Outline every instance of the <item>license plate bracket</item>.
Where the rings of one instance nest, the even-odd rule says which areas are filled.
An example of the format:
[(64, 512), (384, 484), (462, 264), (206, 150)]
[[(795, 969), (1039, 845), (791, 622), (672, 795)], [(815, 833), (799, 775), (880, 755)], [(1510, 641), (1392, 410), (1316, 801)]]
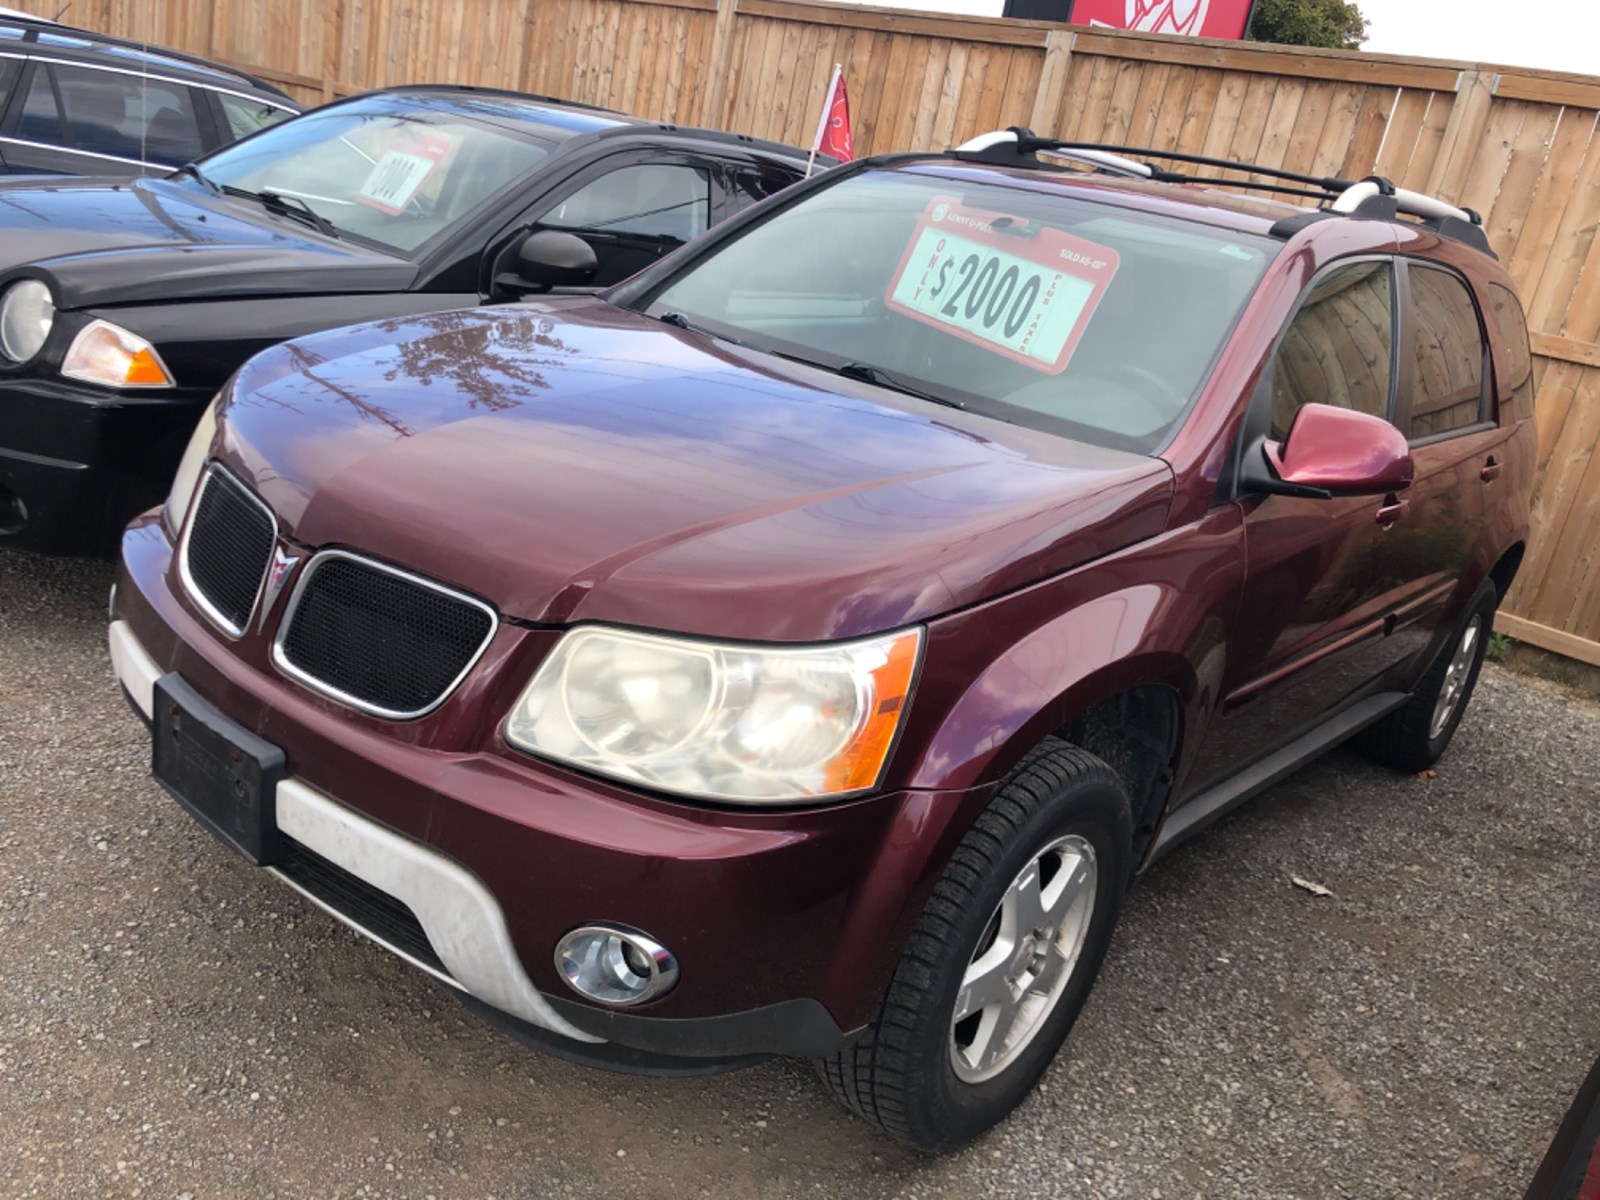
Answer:
[(174, 672), (154, 682), (152, 773), (165, 790), (219, 840), (257, 866), (270, 865), (283, 857), (282, 837), (275, 822), (275, 786), (287, 774), (284, 752), (221, 714)]

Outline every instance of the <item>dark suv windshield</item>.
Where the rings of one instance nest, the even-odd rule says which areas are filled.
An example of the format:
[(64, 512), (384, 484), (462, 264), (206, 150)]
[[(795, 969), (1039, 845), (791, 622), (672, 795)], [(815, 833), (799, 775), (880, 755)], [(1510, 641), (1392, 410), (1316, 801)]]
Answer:
[(534, 167), (549, 151), (529, 138), (391, 97), (378, 96), (305, 114), (210, 156), (203, 164), (205, 178), (216, 185), (256, 193), (267, 191), (305, 203), (338, 231), (404, 252), (412, 252)]
[(1103, 445), (1149, 453), (1165, 444), (1188, 408), (1279, 243), (1204, 225), (997, 183), (937, 177), (911, 170), (879, 170), (850, 175), (783, 210), (684, 270), (649, 301), (647, 313), (668, 315), (740, 342), (923, 393), (1001, 419)]

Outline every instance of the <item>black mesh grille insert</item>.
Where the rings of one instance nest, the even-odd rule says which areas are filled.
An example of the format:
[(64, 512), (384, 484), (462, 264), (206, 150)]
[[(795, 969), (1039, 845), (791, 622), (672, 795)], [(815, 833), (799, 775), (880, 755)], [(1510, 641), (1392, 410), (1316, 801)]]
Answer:
[(285, 854), (276, 867), (286, 877), (353, 923), (382, 941), (443, 974), (450, 974), (432, 948), (420, 923), (407, 905), (291, 839), (285, 838)]
[(311, 568), (283, 639), (282, 654), (289, 665), (315, 681), (361, 703), (390, 714), (414, 715), (438, 703), (475, 658), (493, 628), (494, 620), (481, 606), (364, 561), (337, 556), (323, 559)]
[(186, 556), (187, 575), (197, 593), (235, 633), (247, 625), (271, 557), (276, 535), (273, 519), (267, 510), (226, 473), (214, 469), (205, 477), (189, 532)]

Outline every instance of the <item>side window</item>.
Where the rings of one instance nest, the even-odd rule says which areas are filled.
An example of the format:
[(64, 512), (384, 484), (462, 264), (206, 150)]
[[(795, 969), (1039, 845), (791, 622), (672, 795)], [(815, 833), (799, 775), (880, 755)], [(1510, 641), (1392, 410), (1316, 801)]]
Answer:
[(214, 93), (223, 111), (229, 140), (238, 140), (284, 121), (295, 114), (290, 111), (260, 100), (250, 99), (240, 96), (220, 92)]
[(1476, 306), (1469, 290), (1459, 278), (1445, 271), (1413, 265), (1410, 270), (1411, 312), (1415, 335), (1414, 357), (1411, 366), (1412, 387), (1410, 436), (1414, 439), (1431, 437), (1476, 425), (1482, 420), (1485, 347)]
[(67, 127), (67, 143), (70, 148), (96, 154), (177, 166), (197, 158), (203, 151), (191, 93), (186, 86), (118, 72), (55, 65), (53, 70)]
[(1333, 269), (1316, 281), (1286, 332), (1274, 359), (1271, 438), (1284, 439), (1300, 408), (1311, 402), (1358, 410), (1379, 417), (1389, 418), (1394, 332), (1392, 265), (1386, 262), (1365, 261)]
[(737, 211), (750, 206), (784, 189), (801, 178), (801, 174), (770, 164), (763, 164), (758, 167), (741, 165), (729, 169), (732, 180), (732, 210)]
[(1514, 392), (1513, 404), (1514, 420), (1524, 420), (1532, 417), (1535, 389), (1530, 341), (1523, 308), (1517, 297), (1509, 290), (1499, 285), (1490, 284), (1489, 293), (1496, 315), (1501, 336), (1504, 341), (1510, 376), (1509, 382)]
[(17, 77), (19, 64), (18, 60), (10, 58), (0, 58), (0, 109), (3, 109), (6, 100)]
[(664, 164), (637, 164), (621, 167), (586, 184), (547, 212), (540, 222), (544, 227), (645, 236), (681, 244), (708, 229), (710, 193), (707, 172), (693, 167)]
[(66, 145), (66, 138), (55, 94), (47, 67), (41, 64), (35, 64), (15, 132), (17, 138), (54, 145)]

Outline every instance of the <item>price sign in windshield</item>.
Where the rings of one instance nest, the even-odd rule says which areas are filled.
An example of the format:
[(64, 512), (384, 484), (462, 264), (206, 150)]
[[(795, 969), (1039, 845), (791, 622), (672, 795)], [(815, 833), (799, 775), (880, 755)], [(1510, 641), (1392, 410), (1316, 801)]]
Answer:
[(1055, 229), (1004, 214), (965, 208), (949, 197), (937, 197), (928, 205), (885, 296), (891, 309), (1045, 373), (1057, 374), (1067, 366), (1120, 262), (1115, 251)]
[(441, 135), (417, 139), (408, 139), (387, 150), (376, 162), (356, 195), (360, 201), (393, 215), (400, 215), (453, 147), (451, 141)]

